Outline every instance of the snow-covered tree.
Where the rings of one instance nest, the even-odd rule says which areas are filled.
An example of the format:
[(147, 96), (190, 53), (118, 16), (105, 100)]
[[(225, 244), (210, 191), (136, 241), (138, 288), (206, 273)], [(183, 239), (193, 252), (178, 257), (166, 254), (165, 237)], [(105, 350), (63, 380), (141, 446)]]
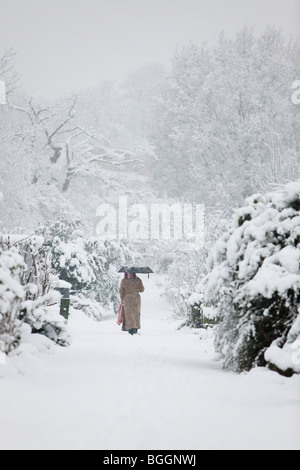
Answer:
[(30, 222), (34, 224), (38, 219), (38, 213), (36, 204), (34, 203), (35, 199), (34, 189), (32, 185), (32, 156), (30, 144), (31, 129), (21, 120), (17, 119), (14, 111), (10, 109), (8, 103), (11, 97), (15, 95), (18, 82), (18, 78), (14, 66), (14, 51), (6, 51), (0, 58), (0, 80), (5, 83), (6, 97), (5, 104), (0, 104), (0, 133), (1, 137), (0, 160), (0, 190), (3, 196), (0, 202), (0, 217), (2, 228), (14, 228), (26, 225)]
[(150, 64), (140, 68), (135, 72), (129, 75), (122, 83), (118, 83), (110, 81), (104, 81), (97, 87), (81, 91), (78, 96), (77, 111), (78, 123), (83, 123), (96, 134), (104, 135), (110, 143), (112, 148), (121, 148), (129, 150), (140, 145), (148, 139), (152, 131), (152, 126), (157, 110), (157, 102), (156, 98), (159, 94), (164, 82), (165, 75), (162, 66), (158, 64)]
[[(142, 193), (147, 197), (152, 192), (146, 182), (145, 161), (154, 159), (153, 148), (144, 138), (139, 139), (130, 137), (128, 129), (121, 134), (127, 136), (126, 145), (121, 145), (117, 138), (112, 138), (108, 130), (116, 125), (118, 114), (117, 110), (108, 120), (107, 108), (101, 107), (103, 117), (96, 129), (90, 126), (82, 107), (77, 110), (79, 100), (73, 96), (64, 97), (54, 102), (44, 102), (13, 89), (13, 75), (8, 86), (7, 104), (0, 107), (0, 130), (3, 140), (0, 152), (0, 189), (6, 201), (10, 201), (9, 210), (7, 204), (2, 204), (0, 208), (2, 213), (1, 219), (5, 228), (9, 231), (31, 226), (44, 220), (51, 220), (54, 216), (63, 215), (71, 219), (79, 216), (92, 226), (97, 207), (107, 196), (111, 197), (126, 193)], [(0, 59), (0, 76), (8, 80), (9, 68), (13, 69), (13, 55), (6, 55)], [(120, 95), (115, 89), (113, 99), (117, 103)], [(124, 171), (127, 175), (125, 185)]]
[(5, 101), (10, 95), (17, 87), (19, 83), (19, 77), (13, 65), (14, 61), (14, 57), (16, 53), (14, 49), (9, 49), (4, 51), (0, 57), (0, 79), (5, 85)]
[(232, 207), (242, 203), (244, 198), (259, 190), (265, 191), (269, 183), (284, 183), (298, 178), (300, 165), (299, 156), (299, 111), (291, 101), (291, 85), (294, 79), (299, 76), (299, 45), (285, 41), (280, 32), (271, 27), (259, 36), (255, 36), (252, 30), (245, 27), (232, 40), (221, 34), (215, 47), (188, 44), (176, 53), (171, 71), (161, 98), (161, 107), (154, 128), (154, 139), (159, 157), (155, 169), (156, 178), (154, 183), (161, 193), (174, 197), (182, 197), (203, 202), (207, 207), (222, 208)]
[(263, 366), (267, 364), (284, 374), (289, 375), (295, 372), (300, 372), (299, 362), (292, 360), (299, 347), (300, 323), (300, 183), (299, 180), (264, 195), (257, 194), (247, 199), (245, 206), (235, 211), (231, 230), (219, 239), (209, 256), (209, 273), (206, 279), (206, 298), (215, 304), (217, 310), (219, 323), (216, 330), (216, 348), (224, 357), (224, 367), (238, 371), (249, 370), (256, 365)]

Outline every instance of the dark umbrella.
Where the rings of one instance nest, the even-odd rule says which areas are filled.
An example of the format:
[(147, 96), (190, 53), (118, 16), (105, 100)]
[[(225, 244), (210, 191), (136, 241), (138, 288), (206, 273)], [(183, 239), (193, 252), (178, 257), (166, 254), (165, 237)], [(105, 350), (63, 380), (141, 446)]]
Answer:
[(130, 266), (132, 267), (126, 266), (124, 266), (120, 268), (118, 272), (120, 273), (124, 273), (126, 272), (131, 274), (138, 273), (144, 274), (148, 274), (148, 278), (149, 277), (149, 273), (153, 273), (153, 271), (148, 267), (140, 267)]

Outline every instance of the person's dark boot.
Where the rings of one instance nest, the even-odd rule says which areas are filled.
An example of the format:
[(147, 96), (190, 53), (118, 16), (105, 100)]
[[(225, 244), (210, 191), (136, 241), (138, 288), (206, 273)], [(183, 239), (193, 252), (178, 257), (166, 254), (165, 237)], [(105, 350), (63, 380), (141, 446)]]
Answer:
[(137, 329), (135, 328), (131, 328), (133, 329), (129, 329), (128, 332), (132, 335), (137, 333)]

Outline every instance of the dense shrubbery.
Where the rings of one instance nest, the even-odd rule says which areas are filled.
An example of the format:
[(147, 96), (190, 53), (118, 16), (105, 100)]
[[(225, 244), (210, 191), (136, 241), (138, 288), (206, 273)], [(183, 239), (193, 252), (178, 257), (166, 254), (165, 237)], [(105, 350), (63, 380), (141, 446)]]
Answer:
[(290, 183), (278, 190), (265, 195), (256, 195), (246, 200), (246, 206), (235, 211), (232, 229), (221, 237), (210, 254), (206, 294), (208, 300), (215, 302), (219, 323), (216, 329), (216, 347), (224, 356), (224, 367), (238, 371), (249, 370), (256, 365), (268, 365), (286, 375), (290, 375), (295, 372), (300, 372), (299, 360), (294, 359), (299, 346), (300, 324), (300, 181), (294, 183)]
[(74, 225), (62, 219), (49, 225), (39, 228), (38, 233), (43, 235), (52, 253), (52, 267), (59, 273), (60, 278), (72, 284), (73, 303), (77, 308), (81, 308), (87, 315), (99, 320), (104, 310), (112, 306), (116, 312), (119, 304), (119, 285), (120, 279), (117, 273), (119, 265), (131, 264), (133, 260), (130, 250), (121, 242), (100, 239), (92, 236), (86, 237), (78, 224)]
[[(24, 323), (29, 324), (31, 333), (39, 333), (45, 335), (59, 345), (66, 346), (70, 343), (70, 339), (64, 318), (59, 315), (59, 309), (57, 305), (61, 296), (53, 289), (58, 277), (50, 267), (50, 261), (49, 254), (45, 252), (43, 247), (35, 245), (32, 240), (28, 240), (24, 243), (20, 242), (11, 247), (9, 240), (1, 244), (0, 251), (0, 345), (3, 352), (9, 353), (19, 345), (22, 337), (22, 327)], [(51, 308), (52, 304), (56, 304), (56, 308)]]
[(20, 275), (25, 266), (23, 259), (16, 249), (5, 250), (3, 246), (0, 249), (0, 349), (2, 352), (9, 353), (18, 346), (21, 336), (21, 326), (22, 322), (19, 318), (21, 306), (26, 294), (24, 287), (20, 284)]
[(186, 252), (179, 252), (168, 270), (166, 290), (166, 296), (174, 308), (174, 313), (179, 316), (188, 317), (191, 311), (191, 305), (189, 299), (193, 293), (202, 291), (201, 280), (205, 272), (205, 254), (204, 252), (199, 255), (199, 253), (192, 251)]
[(72, 299), (72, 306), (83, 311), (92, 318), (99, 320), (109, 308), (113, 308), (116, 313), (119, 302), (119, 276), (117, 272), (120, 265), (130, 264), (133, 260), (131, 253), (124, 244), (107, 240), (101, 240), (94, 237), (86, 238), (78, 226), (64, 220), (60, 220), (46, 226), (40, 227), (37, 231), (42, 237), (36, 238), (32, 237), (16, 243), (13, 247), (7, 236), (0, 249), (0, 347), (5, 353), (9, 353), (20, 344), (23, 323), (27, 323), (30, 327), (32, 333), (41, 333), (60, 345), (65, 346), (69, 344), (70, 340), (65, 319), (59, 313), (59, 305), (60, 295), (56, 289), (60, 280), (66, 281), (72, 285), (71, 295)]

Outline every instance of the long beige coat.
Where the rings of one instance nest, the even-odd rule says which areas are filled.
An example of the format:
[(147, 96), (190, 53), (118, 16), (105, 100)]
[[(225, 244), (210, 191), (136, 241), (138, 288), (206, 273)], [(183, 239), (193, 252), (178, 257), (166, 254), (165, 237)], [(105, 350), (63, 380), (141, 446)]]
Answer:
[(144, 287), (142, 281), (139, 277), (134, 278), (124, 278), (121, 282), (119, 293), (120, 293), (121, 302), (124, 308), (124, 320), (122, 329), (127, 331), (130, 329), (135, 328), (140, 329), (141, 327), (140, 319), (141, 307), (141, 298), (139, 293), (144, 291)]

